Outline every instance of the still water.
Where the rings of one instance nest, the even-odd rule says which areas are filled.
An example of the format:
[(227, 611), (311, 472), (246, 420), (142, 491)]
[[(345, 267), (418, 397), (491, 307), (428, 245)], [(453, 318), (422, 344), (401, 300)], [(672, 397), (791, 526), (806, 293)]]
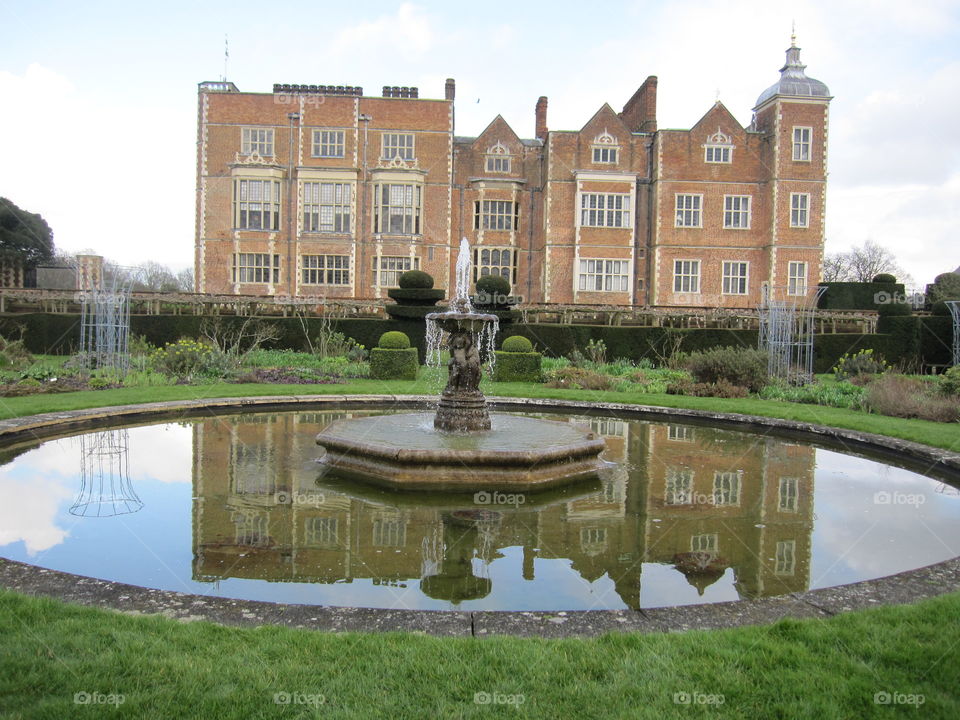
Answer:
[(608, 467), (596, 481), (541, 495), (496, 494), (460, 495), (398, 493), (340, 481), (316, 463), (315, 435), (332, 420), (377, 412), (298, 412), (228, 416), (108, 430), (49, 441), (21, 452), (0, 468), (0, 556), (58, 570), (148, 587), (214, 596), (295, 603), (419, 609), (575, 610), (657, 607), (771, 596), (879, 577), (960, 556), (960, 494), (953, 486), (894, 466), (787, 439), (698, 426), (631, 421), (608, 417), (549, 417), (588, 426), (606, 439)]

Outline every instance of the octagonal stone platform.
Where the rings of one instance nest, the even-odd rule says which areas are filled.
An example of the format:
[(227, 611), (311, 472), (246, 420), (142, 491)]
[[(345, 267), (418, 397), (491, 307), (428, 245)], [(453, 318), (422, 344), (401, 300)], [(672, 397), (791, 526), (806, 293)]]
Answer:
[(317, 436), (316, 441), (326, 451), (319, 461), (337, 470), (337, 474), (389, 487), (413, 490), (443, 490), (474, 492), (479, 490), (532, 491), (596, 477), (604, 465), (599, 456), (606, 444), (588, 428), (564, 422), (498, 414), (491, 415), (492, 426), (489, 431), (466, 434), (443, 433), (434, 429), (432, 413), (372, 416), (334, 421)]

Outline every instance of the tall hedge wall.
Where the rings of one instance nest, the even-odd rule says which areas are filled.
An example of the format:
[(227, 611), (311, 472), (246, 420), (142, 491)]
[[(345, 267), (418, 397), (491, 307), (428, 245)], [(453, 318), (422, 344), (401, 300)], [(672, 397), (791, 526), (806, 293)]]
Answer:
[(825, 282), (819, 284), (826, 288), (818, 303), (818, 307), (823, 309), (846, 310), (879, 310), (876, 297), (879, 293), (883, 293), (893, 301), (894, 296), (904, 297), (905, 289), (903, 283), (843, 282)]
[[(576, 348), (583, 350), (590, 340), (604, 340), (610, 361), (621, 357), (637, 360), (647, 357), (655, 361), (667, 355), (679, 341), (679, 349), (689, 352), (718, 346), (757, 347), (757, 331), (750, 330), (646, 328), (593, 325), (511, 324), (497, 339), (498, 346), (505, 335), (522, 335), (530, 339), (538, 351), (554, 357), (567, 355)], [(855, 352), (862, 348), (872, 348), (890, 363), (908, 362), (917, 367), (919, 363), (947, 365), (951, 359), (952, 319), (948, 317), (893, 316), (885, 319), (883, 334), (822, 334), (815, 337), (815, 368), (817, 372), (827, 372), (845, 352)], [(80, 317), (76, 315), (34, 313), (0, 316), (0, 334), (16, 337), (20, 326), (25, 329), (23, 337), (28, 350), (33, 353), (66, 354), (76, 351), (80, 336)], [(369, 348), (375, 347), (381, 335), (388, 330), (400, 330), (408, 335), (422, 363), (425, 357), (425, 324), (420, 321), (370, 319), (336, 319), (334, 328)], [(197, 338), (203, 318), (191, 315), (177, 316), (131, 316), (131, 332), (156, 345), (177, 341), (181, 336)], [(275, 323), (281, 331), (280, 339), (266, 345), (272, 348), (308, 349), (299, 318), (265, 318), (265, 322)], [(320, 319), (308, 319), (307, 326), (312, 338), (320, 331)], [(225, 315), (220, 320), (229, 326), (242, 324), (245, 319)]]

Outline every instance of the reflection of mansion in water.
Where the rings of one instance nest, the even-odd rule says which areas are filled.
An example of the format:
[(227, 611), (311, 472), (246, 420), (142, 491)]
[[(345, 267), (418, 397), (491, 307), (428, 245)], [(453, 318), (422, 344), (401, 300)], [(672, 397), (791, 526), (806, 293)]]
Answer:
[[(700, 593), (731, 569), (741, 598), (807, 590), (811, 549), (814, 449), (784, 441), (684, 425), (651, 425), (607, 419), (590, 419), (591, 426), (608, 441), (604, 458), (623, 463), (603, 479), (599, 492), (539, 507), (465, 506), (462, 513), (402, 499), (404, 494), (349, 496), (317, 484), (322, 471), (316, 463), (315, 435), (338, 415), (301, 413), (275, 416), (248, 416), (197, 422), (194, 428), (194, 578), (203, 581), (236, 578), (325, 583), (370, 579), (376, 584), (403, 584), (438, 572), (439, 565), (469, 565), (472, 557), (488, 565), (510, 547), (523, 548), (522, 579), (533, 580), (535, 559), (566, 558), (581, 577), (590, 582), (609, 576), (623, 604), (639, 608), (642, 563), (659, 563), (675, 567)], [(484, 596), (490, 589), (471, 576), (471, 590), (442, 583), (423, 584), (424, 591), (434, 597), (457, 600)], [(460, 560), (450, 557), (453, 546)]]

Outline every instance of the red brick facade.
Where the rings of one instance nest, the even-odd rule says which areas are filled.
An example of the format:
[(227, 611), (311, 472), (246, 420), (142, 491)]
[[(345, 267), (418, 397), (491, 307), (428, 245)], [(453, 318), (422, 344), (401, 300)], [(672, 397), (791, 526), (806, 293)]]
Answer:
[(450, 288), (459, 238), (468, 237), (475, 252), (475, 275), (503, 274), (526, 302), (701, 307), (756, 307), (764, 284), (802, 293), (820, 279), (823, 247), (828, 96), (825, 86), (811, 79), (812, 92), (795, 91), (787, 80), (804, 77), (797, 47), (790, 48), (780, 83), (761, 95), (750, 127), (744, 129), (719, 101), (689, 130), (660, 130), (656, 121), (657, 78), (649, 77), (619, 113), (605, 104), (578, 131), (548, 131), (547, 98), (536, 101), (536, 139), (521, 139), (499, 115), (477, 138), (454, 135), (454, 84), (448, 80), (442, 100), (420, 99), (415, 88), (384, 88), (384, 98), (363, 96), (359, 88), (276, 86), (270, 94), (241, 93), (230, 83), (201, 83), (199, 96), (196, 265), (197, 291), (211, 293), (366, 299), (384, 297), (403, 269), (418, 268), (433, 274), (437, 287)]

